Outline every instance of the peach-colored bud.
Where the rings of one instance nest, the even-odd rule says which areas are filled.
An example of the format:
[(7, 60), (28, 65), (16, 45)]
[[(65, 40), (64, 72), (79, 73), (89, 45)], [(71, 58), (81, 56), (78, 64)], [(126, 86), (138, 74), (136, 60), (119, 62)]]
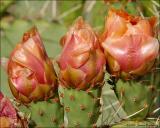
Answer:
[(112, 74), (118, 76), (124, 74), (127, 76), (134, 75), (142, 75), (149, 71), (152, 67), (158, 54), (159, 49), (159, 45), (158, 41), (154, 36), (154, 31), (153, 29), (156, 22), (155, 18), (146, 19), (142, 19), (141, 17), (136, 16), (132, 16), (125, 12), (121, 10), (117, 10), (111, 9), (108, 13), (106, 20), (104, 31), (101, 37), (100, 36), (100, 41), (105, 53), (108, 62), (109, 70)]
[(19, 100), (26, 103), (28, 102), (40, 100), (44, 100), (48, 98), (53, 96), (54, 94), (55, 89), (57, 89), (57, 80), (55, 72), (51, 61), (47, 55), (41, 39), (39, 34), (36, 28), (35, 27), (30, 30), (24, 34), (22, 41), (18, 44), (12, 53), (9, 59), (8, 66), (9, 85), (14, 96)]
[(60, 67), (60, 79), (63, 85), (79, 89), (86, 89), (95, 86), (99, 84), (103, 81), (104, 73), (103, 69), (104, 69), (105, 62), (105, 58), (102, 51), (101, 50), (99, 45), (99, 41), (96, 35), (91, 27), (86, 23), (84, 21), (80, 16), (75, 22), (75, 23), (61, 40), (61, 43), (63, 47), (63, 50), (61, 54), (58, 62)]

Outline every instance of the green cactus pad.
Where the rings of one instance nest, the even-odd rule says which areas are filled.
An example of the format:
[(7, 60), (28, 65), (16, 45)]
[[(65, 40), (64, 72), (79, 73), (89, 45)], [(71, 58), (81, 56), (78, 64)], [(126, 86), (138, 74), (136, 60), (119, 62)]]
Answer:
[(111, 128), (153, 128), (151, 127), (155, 128), (158, 128), (159, 124), (156, 123), (156, 121), (151, 121), (145, 120), (147, 121), (123, 121), (117, 124), (112, 126)]
[(90, 127), (94, 127), (99, 116), (100, 112), (100, 104), (101, 88), (92, 89), (89, 91), (85, 91), (73, 89), (66, 89), (65, 87), (64, 92), (64, 110), (68, 121), (67, 124), (68, 127), (85, 127), (89, 128)]
[(30, 127), (51, 127), (49, 128), (53, 127), (56, 128), (63, 127), (63, 119), (64, 115), (63, 112), (63, 108), (60, 104), (59, 101), (58, 101), (54, 99), (51, 99), (47, 101), (39, 101), (35, 103), (33, 102), (28, 105), (29, 106), (22, 105), (18, 106), (20, 110), (24, 112), (25, 114), (25, 116), (30, 116)]
[(123, 108), (127, 114), (129, 118), (137, 120), (141, 120), (145, 119), (153, 102), (154, 98), (154, 89), (153, 85), (146, 85), (139, 82), (129, 81), (123, 82), (125, 81), (119, 80), (116, 84), (116, 90), (115, 88), (116, 94), (119, 100), (122, 105)]

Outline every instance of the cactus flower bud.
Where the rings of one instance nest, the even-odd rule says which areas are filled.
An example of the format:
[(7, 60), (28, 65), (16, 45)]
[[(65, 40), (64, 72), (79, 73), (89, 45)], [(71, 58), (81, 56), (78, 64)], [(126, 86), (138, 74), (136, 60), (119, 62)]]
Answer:
[[(17, 111), (16, 110), (9, 99), (3, 96), (3, 95), (0, 91), (0, 127), (3, 128), (14, 128), (21, 127), (23, 128), (23, 124), (25, 123), (25, 125), (27, 125), (26, 123), (28, 122), (25, 122), (22, 120), (21, 119), (17, 114)], [(26, 127), (28, 126), (24, 126)]]
[(144, 74), (149, 71), (152, 67), (158, 54), (159, 49), (159, 45), (158, 40), (154, 37), (154, 33), (153, 29), (156, 19), (154, 18), (147, 19), (143, 19), (140, 17), (132, 16), (121, 10), (116, 10), (113, 9), (109, 10), (105, 25), (105, 29), (101, 37), (100, 36), (100, 41), (105, 53), (105, 55), (107, 59), (109, 70), (110, 71), (112, 75), (126, 77), (134, 76), (139, 76)]
[(9, 59), (8, 66), (9, 85), (13, 94), (18, 100), (22, 102), (27, 103), (32, 102), (30, 101), (44, 100), (50, 97), (54, 96), (54, 92), (57, 87), (57, 80), (55, 72), (52, 64), (51, 61), (47, 55), (43, 45), (42, 41), (38, 32), (36, 28), (35, 27), (30, 30), (24, 34), (22, 41), (18, 44), (12, 53)]
[(92, 29), (88, 24), (83, 21), (82, 17), (79, 17), (74, 24), (67, 33), (61, 40), (61, 45), (62, 43), (63, 48), (62, 52), (58, 61), (60, 68), (60, 79), (62, 83), (65, 87), (70, 87), (80, 89), (85, 89), (89, 88), (94, 87), (103, 81), (104, 73), (103, 69), (104, 69), (105, 62), (105, 58), (100, 48), (99, 41), (96, 35)]

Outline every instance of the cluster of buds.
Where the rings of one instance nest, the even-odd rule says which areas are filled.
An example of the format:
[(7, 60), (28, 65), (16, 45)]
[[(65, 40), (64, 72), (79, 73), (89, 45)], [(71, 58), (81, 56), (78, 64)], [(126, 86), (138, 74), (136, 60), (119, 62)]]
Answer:
[[(103, 34), (98, 38), (98, 37), (89, 24), (85, 23), (81, 16), (78, 18), (73, 25), (66, 34), (66, 35), (62, 37), (61, 42), (63, 49), (58, 62), (60, 68), (60, 72), (59, 77), (61, 84), (66, 87), (70, 87), (78, 89), (89, 89), (98, 86), (103, 82), (104, 76), (104, 68), (107, 64), (107, 68), (111, 75), (118, 77), (129, 78), (134, 75), (138, 76), (143, 75), (147, 72), (150, 71), (154, 64), (159, 51), (159, 45), (158, 40), (154, 37), (154, 33), (153, 29), (156, 22), (154, 18), (147, 19), (143, 19), (140, 17), (132, 16), (121, 10), (117, 10), (111, 9), (108, 13)], [(49, 98), (54, 96), (54, 93), (57, 88), (57, 77), (50, 59), (48, 57), (39, 34), (36, 28), (32, 28), (31, 30), (25, 33), (22, 40), (16, 47), (13, 51), (9, 59), (8, 65), (7, 69), (9, 78), (9, 84), (12, 92), (15, 97), (19, 100), (26, 103), (33, 101), (42, 100)]]

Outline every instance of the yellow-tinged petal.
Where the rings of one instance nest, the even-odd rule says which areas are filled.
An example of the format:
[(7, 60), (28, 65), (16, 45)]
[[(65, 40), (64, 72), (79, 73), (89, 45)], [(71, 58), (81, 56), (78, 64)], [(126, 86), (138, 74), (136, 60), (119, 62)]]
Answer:
[(1, 117), (0, 118), (0, 127), (3, 128), (9, 128), (11, 124), (10, 123), (10, 119), (7, 117), (3, 116)]
[(30, 99), (32, 99), (34, 101), (45, 99), (43, 92), (43, 89), (42, 91), (40, 86), (37, 86), (30, 95), (29, 98)]
[(82, 70), (86, 75), (86, 82), (88, 82), (92, 80), (93, 78), (97, 73), (96, 64), (97, 58), (96, 57), (96, 53), (95, 52), (91, 52), (90, 54), (90, 58), (89, 59), (85, 64), (86, 65), (84, 65), (79, 69)]
[(86, 74), (82, 71), (78, 69), (75, 69), (69, 66), (68, 68), (67, 68), (70, 81), (73, 86), (74, 84), (74, 87), (76, 87), (86, 78)]
[(107, 30), (107, 36), (119, 37), (123, 35), (126, 31), (127, 29), (127, 25), (126, 23), (127, 21), (115, 13), (111, 11), (109, 11), (109, 12), (106, 24), (105, 26)]

